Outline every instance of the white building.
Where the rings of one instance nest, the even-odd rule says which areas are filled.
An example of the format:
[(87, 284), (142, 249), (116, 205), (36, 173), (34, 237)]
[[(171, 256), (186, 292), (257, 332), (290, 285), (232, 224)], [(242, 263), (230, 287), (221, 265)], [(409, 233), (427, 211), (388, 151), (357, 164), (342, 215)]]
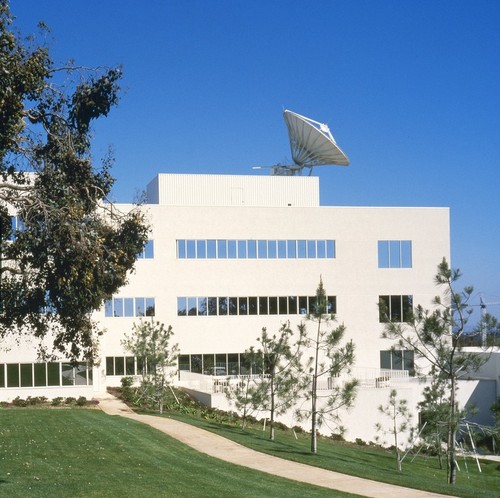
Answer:
[[(256, 342), (262, 328), (277, 332), (283, 322), (290, 321), (293, 330), (305, 317), (309, 296), (314, 296), (321, 276), (338, 322), (347, 326), (347, 339), (353, 339), (356, 347), (356, 363), (352, 373), (362, 381), (357, 404), (351, 413), (348, 436), (372, 440), (375, 420), (366, 416), (387, 400), (390, 385), (398, 384), (398, 388), (414, 407), (423, 388), (412, 376), (412, 355), (407, 351), (398, 355), (390, 351), (392, 341), (380, 338), (384, 324), (380, 323), (378, 303), (381, 298), (389, 304), (393, 318), (404, 318), (405, 310), (415, 302), (428, 308), (437, 292), (433, 278), (441, 258), (450, 259), (449, 208), (365, 207), (343, 207), (321, 206), (319, 200), (319, 178), (310, 176), (239, 176), (160, 174), (148, 185), (146, 211), (152, 227), (151, 238), (127, 284), (96, 316), (106, 331), (101, 339), (101, 361), (98, 367), (76, 369), (65, 363), (39, 364), (28, 345), (0, 352), (0, 399), (8, 400), (18, 396), (91, 396), (113, 385), (119, 385), (122, 376), (137, 374), (135, 358), (126, 355), (121, 343), (123, 337), (142, 316), (154, 315), (154, 319), (172, 326), (181, 352), (179, 363), (182, 384), (193, 387), (192, 379), (205, 382), (204, 399), (215, 406), (225, 406), (225, 396), (213, 392), (212, 373), (228, 375), (247, 373), (239, 355)], [(380, 384), (380, 378), (392, 378), (392, 383)], [(128, 210), (128, 205), (118, 205), (119, 209)]]

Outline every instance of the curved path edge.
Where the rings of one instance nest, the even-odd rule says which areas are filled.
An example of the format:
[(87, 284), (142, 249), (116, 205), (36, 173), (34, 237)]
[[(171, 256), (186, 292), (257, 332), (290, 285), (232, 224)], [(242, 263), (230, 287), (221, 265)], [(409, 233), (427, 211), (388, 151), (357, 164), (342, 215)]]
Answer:
[(99, 407), (109, 415), (119, 415), (148, 425), (174, 438), (200, 452), (227, 462), (247, 467), (273, 475), (326, 488), (373, 498), (399, 498), (403, 496), (407, 498), (430, 498), (445, 497), (450, 498), (450, 495), (443, 495), (370, 480), (336, 472), (284, 459), (252, 450), (221, 436), (185, 423), (163, 417), (136, 414), (125, 404), (110, 394), (99, 398)]

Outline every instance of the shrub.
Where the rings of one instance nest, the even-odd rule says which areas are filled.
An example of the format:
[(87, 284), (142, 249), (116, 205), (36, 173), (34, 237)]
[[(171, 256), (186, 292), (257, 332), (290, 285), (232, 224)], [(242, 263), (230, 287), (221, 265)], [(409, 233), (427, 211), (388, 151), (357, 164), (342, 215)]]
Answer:
[(76, 401), (76, 405), (79, 406), (85, 406), (87, 405), (87, 401), (86, 397), (82, 396), (80, 396)]
[(61, 397), (56, 397), (52, 399), (51, 405), (54, 406), (60, 406), (62, 404), (63, 400), (63, 398)]
[(72, 397), (66, 397), (64, 401), (65, 404), (71, 406), (76, 404), (76, 398)]
[(29, 402), (28, 401), (17, 396), (12, 402), (12, 405), (15, 406), (20, 407), (24, 407), (28, 406)]

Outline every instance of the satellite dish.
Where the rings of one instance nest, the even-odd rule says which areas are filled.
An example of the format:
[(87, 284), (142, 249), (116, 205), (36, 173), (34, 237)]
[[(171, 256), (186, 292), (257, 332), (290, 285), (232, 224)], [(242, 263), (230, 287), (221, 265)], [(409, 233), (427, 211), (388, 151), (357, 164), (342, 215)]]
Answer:
[(283, 115), (288, 129), (293, 165), (283, 165), (281, 164), (271, 167), (271, 175), (288, 176), (301, 175), (304, 168), (309, 168), (310, 175), (314, 166), (323, 165), (341, 165), (345, 166), (349, 165), (349, 159), (336, 143), (332, 135), (328, 126), (288, 110), (285, 110)]

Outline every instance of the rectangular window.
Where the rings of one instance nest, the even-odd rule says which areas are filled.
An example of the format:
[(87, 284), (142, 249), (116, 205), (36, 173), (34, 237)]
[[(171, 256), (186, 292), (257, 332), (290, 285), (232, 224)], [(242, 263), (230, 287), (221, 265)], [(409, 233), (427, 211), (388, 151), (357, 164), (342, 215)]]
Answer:
[(189, 297), (187, 298), (188, 310), (188, 315), (191, 316), (196, 316), (197, 314), (197, 298), (195, 297)]
[(297, 243), (297, 248), (298, 258), (306, 258), (307, 256), (306, 245), (306, 241), (304, 240), (298, 240)]
[(278, 301), (277, 297), (269, 297), (269, 315), (277, 315), (278, 313)]
[(337, 309), (336, 296), (327, 296), (327, 313), (335, 314), (337, 313)]
[(285, 259), (287, 256), (287, 242), (284, 240), (279, 240), (278, 243), (278, 258), (281, 259)]
[(186, 243), (186, 257), (189, 259), (194, 259), (196, 256), (196, 248), (195, 241), (193, 240), (187, 240)]
[(145, 298), (135, 298), (135, 316), (140, 317), (141, 317), (145, 316)]
[(312, 259), (316, 259), (317, 255), (316, 250), (316, 241), (314, 240), (308, 240), (307, 243), (307, 258)]
[(123, 317), (124, 312), (123, 307), (123, 299), (121, 298), (115, 298), (113, 301), (113, 316), (116, 317)]
[(217, 298), (215, 297), (209, 297), (208, 300), (208, 315), (211, 316), (216, 316), (217, 314)]
[(409, 322), (412, 320), (413, 304), (413, 297), (409, 295), (399, 295), (393, 296), (383, 295), (379, 297), (379, 323), (386, 323), (390, 321), (397, 322)]
[(220, 259), (226, 259), (227, 257), (227, 240), (217, 240), (217, 257)]
[(333, 240), (328, 240), (326, 241), (327, 249), (327, 258), (331, 259), (336, 258), (336, 248), (335, 241)]
[(378, 268), (412, 268), (412, 242), (409, 240), (382, 240), (378, 242)]
[(268, 255), (267, 254), (267, 241), (265, 240), (258, 240), (257, 246), (258, 248), (258, 258), (261, 259), (267, 259)]
[(199, 296), (197, 305), (198, 313), (199, 316), (206, 316), (207, 314), (207, 299), (203, 297), (200, 297)]
[(73, 367), (71, 364), (67, 363), (62, 363), (61, 365), (62, 377), (62, 384), (63, 386), (68, 385), (74, 385), (74, 378)]
[(127, 317), (133, 317), (134, 315), (134, 302), (133, 298), (124, 298), (124, 316)]
[(268, 247), (268, 258), (271, 259), (275, 259), (277, 256), (277, 241), (275, 240), (269, 240), (267, 241)]
[(5, 364), (0, 364), (0, 388), (4, 388), (5, 386)]
[(228, 258), (230, 259), (234, 259), (237, 257), (237, 253), (236, 240), (228, 240)]
[(291, 296), (289, 297), (288, 298), (288, 310), (289, 314), (297, 314), (298, 312), (297, 304), (298, 306), (297, 297), (295, 296)]
[(246, 259), (247, 257), (247, 241), (245, 240), (238, 240), (237, 243), (238, 258), (241, 259)]
[(19, 364), (15, 363), (16, 364), (7, 364), (7, 387), (19, 387), (20, 385)]
[(155, 299), (153, 298), (147, 298), (145, 299), (146, 309), (146, 316), (155, 316)]
[(48, 386), (57, 386), (61, 385), (60, 374), (60, 364), (56, 362), (50, 362), (48, 363), (47, 364), (47, 374)]
[(179, 355), (178, 360), (178, 364), (179, 370), (185, 371), (189, 371), (190, 369), (190, 356), (188, 355)]
[(247, 253), (249, 259), (255, 259), (257, 256), (257, 241), (255, 240), (248, 240)]
[(154, 241), (152, 240), (148, 240), (145, 245), (144, 252), (144, 257), (147, 259), (153, 259), (154, 257)]
[(109, 376), (114, 375), (114, 357), (106, 357), (106, 375)]
[(185, 259), (187, 254), (186, 249), (186, 241), (184, 240), (178, 240), (177, 243), (177, 257), (180, 259)]
[(214, 240), (208, 240), (207, 243), (207, 257), (210, 259), (215, 259), (216, 257), (216, 241)]
[(104, 306), (105, 317), (113, 317), (113, 300), (111, 299), (105, 301)]
[(279, 314), (284, 315), (288, 314), (288, 297), (284, 296), (282, 296), (278, 297)]
[(259, 315), (267, 315), (268, 313), (268, 298), (266, 297), (259, 297)]
[(125, 357), (115, 357), (114, 360), (114, 375), (118, 375), (123, 376), (125, 373)]
[(218, 300), (219, 304), (218, 309), (219, 307), (219, 315), (227, 315), (228, 313), (228, 298), (226, 297), (219, 297)]
[(295, 240), (287, 240), (287, 256), (289, 259), (293, 259), (297, 257), (297, 245)]
[(410, 376), (415, 376), (414, 359), (414, 352), (409, 350), (388, 350), (386, 351), (380, 351), (380, 368), (384, 370), (407, 370)]
[(187, 299), (184, 297), (178, 297), (177, 300), (177, 312), (178, 316), (186, 316), (187, 314)]
[(317, 243), (317, 258), (324, 259), (322, 258), (326, 258), (326, 241), (324, 240), (318, 240)]
[(198, 240), (196, 241), (197, 249), (197, 259), (205, 259), (207, 256), (207, 247), (206, 240)]
[(308, 299), (307, 296), (299, 296), (299, 314), (302, 315), (306, 315), (308, 312), (308, 302), (307, 304)]
[(74, 368), (74, 379), (75, 385), (86, 385), (88, 384), (87, 377), (88, 368), (86, 364), (79, 362)]
[(125, 359), (125, 366), (126, 370), (125, 375), (130, 376), (135, 375), (135, 358), (132, 356), (127, 356)]
[(248, 313), (248, 298), (246, 297), (240, 297), (239, 299), (238, 297), (239, 315), (247, 315)]
[(249, 308), (249, 314), (252, 315), (257, 315), (258, 313), (258, 298), (256, 297), (250, 297), (248, 298)]
[(228, 299), (229, 315), (237, 315), (238, 313), (238, 298), (236, 297), (229, 297)]
[(20, 365), (21, 383), (21, 387), (33, 387), (33, 371), (32, 364), (30, 363), (21, 363)]

